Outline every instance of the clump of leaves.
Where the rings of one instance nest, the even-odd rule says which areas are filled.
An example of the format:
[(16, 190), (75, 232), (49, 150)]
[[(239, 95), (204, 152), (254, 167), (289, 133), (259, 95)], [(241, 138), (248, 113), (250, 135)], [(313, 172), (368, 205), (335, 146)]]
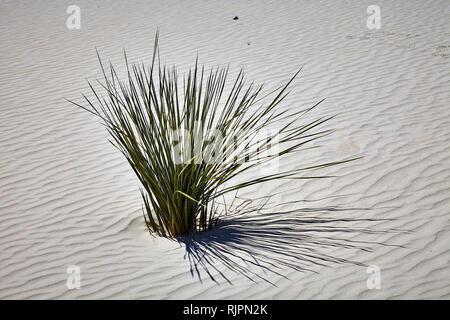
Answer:
[[(148, 67), (143, 64), (129, 64), (125, 55), (128, 78), (124, 81), (120, 80), (111, 62), (107, 73), (99, 57), (105, 83), (99, 82), (107, 96), (106, 100), (89, 82), (94, 98), (90, 99), (84, 95), (86, 106), (71, 102), (99, 117), (113, 138), (110, 142), (122, 152), (142, 184), (142, 194), (145, 220), (150, 232), (167, 237), (175, 237), (195, 231), (209, 230), (219, 220), (214, 200), (230, 192), (254, 185), (279, 179), (300, 179), (321, 178), (301, 175), (307, 170), (321, 168), (345, 162), (349, 160), (320, 164), (299, 169), (285, 170), (277, 173), (261, 174), (246, 181), (233, 182), (245, 172), (253, 168), (258, 168), (287, 154), (297, 151), (306, 144), (330, 132), (328, 131), (311, 131), (333, 117), (323, 117), (306, 123), (302, 122), (302, 116), (322, 102), (303, 110), (281, 109), (277, 108), (288, 94), (288, 88), (300, 70), (285, 84), (262, 97), (263, 86), (246, 85), (242, 69), (235, 79), (230, 90), (225, 94), (228, 67), (218, 67), (207, 71), (196, 62), (190, 71), (179, 78), (176, 67), (168, 68), (159, 64), (158, 33), (156, 33), (152, 62)], [(267, 129), (276, 127), (276, 131)]]

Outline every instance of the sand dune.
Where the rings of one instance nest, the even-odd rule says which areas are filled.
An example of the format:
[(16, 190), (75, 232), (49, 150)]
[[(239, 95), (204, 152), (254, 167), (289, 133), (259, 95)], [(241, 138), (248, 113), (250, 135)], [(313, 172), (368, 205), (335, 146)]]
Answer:
[[(450, 67), (450, 34), (448, 26), (449, 1), (378, 1), (382, 16), (382, 29), (369, 31), (366, 25), (368, 1), (326, 2), (322, 1), (250, 2), (245, 6), (233, 1), (141, 1), (129, 3), (114, 1), (76, 1), (81, 10), (81, 30), (69, 30), (66, 25), (68, 1), (2, 1), (0, 5), (0, 225), (0, 298), (5, 299), (230, 299), (366, 299), (450, 299), (450, 191)], [(249, 78), (276, 86), (290, 77), (300, 67), (305, 65), (289, 99), (281, 107), (308, 106), (327, 96), (327, 100), (310, 117), (337, 114), (327, 126), (337, 132), (321, 140), (319, 149), (285, 159), (285, 167), (364, 155), (364, 159), (327, 170), (338, 177), (333, 179), (274, 183), (240, 193), (239, 208), (214, 231), (180, 242), (149, 236), (144, 225), (137, 179), (120, 153), (107, 143), (107, 133), (94, 117), (68, 104), (64, 98), (80, 101), (80, 93), (89, 91), (85, 79), (92, 80), (101, 76), (94, 49), (117, 65), (123, 64), (122, 51), (125, 47), (130, 61), (150, 61), (156, 27), (161, 28), (161, 54), (165, 62), (185, 67), (192, 64), (198, 52), (200, 61), (208, 66), (229, 63), (234, 73), (244, 66)], [(81, 289), (69, 290), (66, 285), (68, 265), (81, 267)], [(381, 289), (369, 290), (366, 285), (368, 265), (380, 266)], [(262, 212), (257, 210), (264, 202), (264, 195), (272, 195)]]

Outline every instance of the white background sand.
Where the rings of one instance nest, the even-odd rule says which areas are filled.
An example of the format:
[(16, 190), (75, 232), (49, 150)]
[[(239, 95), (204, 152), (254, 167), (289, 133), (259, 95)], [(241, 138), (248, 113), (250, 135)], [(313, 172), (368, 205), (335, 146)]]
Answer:
[[(0, 9), (0, 298), (159, 298), (201, 298), (212, 299), (235, 298), (301, 299), (320, 298), (450, 298), (449, 240), (450, 174), (450, 54), (450, 1), (301, 1), (269, 2), (253, 1), (244, 6), (238, 1), (142, 1), (130, 3), (115, 1), (1, 1)], [(291, 167), (308, 162), (322, 162), (363, 155), (362, 160), (327, 171), (340, 176), (329, 180), (270, 184), (244, 194), (249, 198), (282, 191), (274, 200), (282, 202), (307, 200), (282, 206), (285, 214), (273, 212), (259, 218), (246, 218), (203, 237), (207, 257), (224, 254), (229, 261), (233, 254), (250, 259), (249, 253), (264, 266), (258, 267), (233, 258), (239, 269), (234, 269), (215, 258), (207, 268), (217, 283), (199, 266), (199, 274), (190, 272), (194, 256), (187, 254), (186, 247), (168, 239), (150, 239), (144, 226), (137, 180), (125, 160), (107, 141), (107, 133), (91, 115), (68, 104), (63, 98), (80, 100), (80, 93), (89, 91), (85, 80), (101, 77), (94, 48), (107, 60), (122, 64), (122, 50), (126, 47), (130, 61), (150, 62), (154, 33), (158, 26), (161, 32), (161, 54), (164, 61), (184, 67), (192, 63), (198, 52), (201, 62), (209, 66), (230, 63), (234, 72), (244, 65), (249, 78), (276, 86), (289, 78), (301, 64), (305, 66), (292, 94), (283, 106), (309, 106), (323, 97), (328, 99), (308, 119), (334, 114), (338, 116), (325, 127), (338, 130), (320, 142), (321, 148), (288, 158), (284, 165)], [(381, 7), (382, 25), (381, 30), (368, 30), (366, 7), (372, 3)], [(381, 290), (367, 290), (366, 264), (381, 267)], [(66, 268), (73, 263), (81, 268), (81, 289), (68, 291)], [(66, 8), (74, 3), (81, 8), (81, 30), (68, 30)]]

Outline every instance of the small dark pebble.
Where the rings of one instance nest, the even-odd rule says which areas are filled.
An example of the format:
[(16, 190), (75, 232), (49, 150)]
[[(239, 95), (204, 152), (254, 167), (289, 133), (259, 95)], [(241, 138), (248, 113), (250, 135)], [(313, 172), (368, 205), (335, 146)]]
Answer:
[(238, 16), (236, 16), (232, 19), (234, 20), (238, 20), (239, 19)]

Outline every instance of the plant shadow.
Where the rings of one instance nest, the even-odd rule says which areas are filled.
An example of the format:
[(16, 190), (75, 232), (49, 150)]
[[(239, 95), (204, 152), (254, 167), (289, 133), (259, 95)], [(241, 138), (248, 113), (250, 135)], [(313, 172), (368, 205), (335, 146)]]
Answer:
[(317, 266), (327, 267), (337, 264), (349, 264), (366, 266), (360, 262), (340, 257), (334, 251), (339, 248), (345, 248), (349, 250), (359, 250), (371, 252), (378, 246), (402, 246), (370, 241), (358, 241), (351, 238), (362, 233), (369, 234), (377, 234), (387, 232), (408, 232), (400, 229), (383, 229), (371, 225), (386, 219), (370, 218), (354, 218), (354, 210), (358, 212), (372, 210), (368, 208), (342, 208), (334, 206), (324, 207), (306, 207), (302, 206), (296, 209), (285, 211), (275, 210), (267, 207), (269, 197), (261, 204), (254, 204), (255, 201), (246, 199), (240, 204), (228, 210), (213, 229), (206, 232), (178, 238), (180, 245), (185, 247), (185, 259), (189, 260), (191, 276), (198, 278), (202, 283), (202, 269), (210, 279), (220, 285), (218, 278), (223, 278), (228, 284), (233, 284), (224, 271), (229, 270), (242, 275), (255, 283), (258, 279), (276, 285), (268, 279), (269, 274), (287, 278), (284, 272), (288, 269), (304, 272), (315, 272)]

